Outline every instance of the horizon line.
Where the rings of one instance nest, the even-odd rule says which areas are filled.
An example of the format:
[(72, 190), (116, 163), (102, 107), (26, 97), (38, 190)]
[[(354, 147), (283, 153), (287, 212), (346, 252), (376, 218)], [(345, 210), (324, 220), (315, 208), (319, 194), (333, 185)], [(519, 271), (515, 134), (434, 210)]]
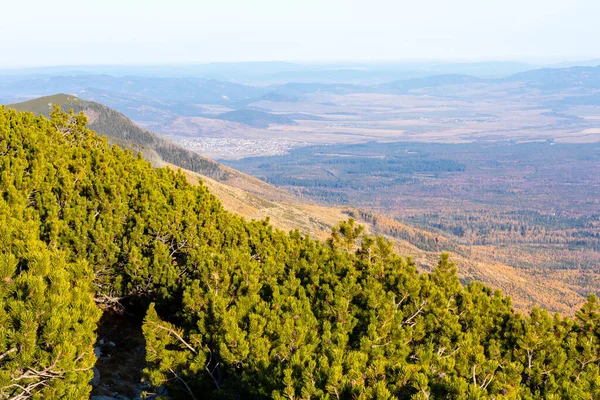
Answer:
[(159, 67), (192, 67), (216, 65), (257, 64), (285, 64), (303, 66), (333, 66), (378, 65), (400, 66), (447, 65), (456, 64), (460, 65), (493, 63), (502, 64), (523, 64), (535, 67), (540, 67), (564, 64), (571, 64), (597, 62), (600, 66), (600, 56), (596, 57), (569, 58), (537, 59), (512, 59), (508, 58), (486, 59), (417, 59), (395, 60), (301, 60), (250, 60), (228, 61), (175, 61), (155, 62), (89, 63), (25, 65), (4, 66), (0, 65), (0, 71), (17, 71), (41, 69), (80, 68), (113, 68), (118, 67), (122, 68)]

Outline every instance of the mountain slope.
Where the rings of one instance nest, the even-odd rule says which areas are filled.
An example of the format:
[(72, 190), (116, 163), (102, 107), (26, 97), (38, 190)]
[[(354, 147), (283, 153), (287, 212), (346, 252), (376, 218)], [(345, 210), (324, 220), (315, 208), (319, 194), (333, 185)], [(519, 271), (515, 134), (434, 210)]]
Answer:
[(238, 110), (230, 111), (219, 115), (215, 118), (232, 122), (236, 122), (255, 127), (262, 128), (267, 128), (272, 124), (292, 125), (296, 123), (290, 118), (284, 115), (273, 114), (255, 110), (247, 109), (240, 109)]
[[(435, 266), (442, 251), (449, 252), (459, 266), (458, 274), (463, 282), (481, 281), (510, 295), (516, 309), (525, 311), (536, 305), (542, 305), (552, 310), (567, 314), (573, 314), (586, 299), (579, 292), (577, 286), (566, 286), (563, 281), (549, 277), (536, 276), (525, 270), (489, 260), (485, 254), (478, 253), (443, 236), (412, 227), (386, 217), (345, 206), (327, 206), (304, 203), (297, 200), (269, 201), (263, 196), (221, 183), (190, 171), (183, 171), (190, 183), (197, 184), (201, 182), (219, 199), (225, 209), (249, 219), (260, 219), (269, 218), (269, 222), (275, 227), (287, 231), (297, 229), (302, 233), (320, 240), (325, 240), (331, 237), (331, 227), (350, 217), (365, 226), (365, 233), (382, 235), (393, 242), (395, 250), (399, 253), (411, 256), (420, 270), (431, 271)], [(169, 165), (175, 170), (179, 167)]]
[(9, 107), (21, 111), (29, 111), (48, 117), (53, 106), (57, 105), (66, 110), (72, 109), (75, 113), (83, 112), (88, 118), (88, 127), (107, 136), (109, 140), (133, 151), (141, 151), (145, 158), (158, 165), (165, 162), (169, 162), (179, 165), (184, 168), (221, 180), (226, 178), (226, 173), (220, 168), (218, 164), (197, 154), (179, 147), (153, 133), (138, 127), (123, 114), (101, 104), (82, 100), (74, 96), (63, 94), (59, 94), (51, 96), (43, 97), (25, 102), (9, 105)]
[(534, 69), (500, 78), (480, 78), (475, 76), (455, 74), (445, 75), (437, 75), (408, 79), (403, 79), (382, 83), (370, 88), (397, 93), (408, 93), (413, 90), (428, 89), (451, 85), (471, 85), (476, 84), (499, 85), (507, 83), (520, 84), (532, 88), (548, 91), (557, 91), (577, 88), (600, 89), (600, 66), (589, 66), (587, 67), (551, 68)]
[(530, 86), (544, 90), (559, 90), (575, 88), (596, 89), (600, 89), (600, 65), (594, 67), (590, 66), (584, 67), (556, 68), (546, 68), (528, 71), (515, 74), (498, 81), (524, 82)]
[[(394, 242), (395, 247), (399, 252), (412, 256), (421, 269), (430, 270), (435, 266), (442, 251), (449, 251), (460, 266), (459, 275), (465, 281), (480, 280), (511, 295), (517, 308), (523, 310), (540, 304), (553, 310), (569, 314), (574, 312), (584, 300), (580, 288), (567, 286), (559, 280), (546, 277), (535, 276), (523, 270), (489, 260), (486, 254), (479, 254), (440, 235), (411, 227), (380, 215), (366, 213), (351, 207), (329, 207), (302, 202), (289, 193), (268, 184), (258, 179), (185, 150), (136, 125), (122, 114), (98, 103), (90, 102), (66, 95), (55, 95), (17, 104), (11, 107), (40, 114), (48, 114), (52, 104), (58, 104), (64, 109), (73, 109), (77, 112), (82, 111), (88, 118), (88, 126), (108, 136), (111, 141), (134, 151), (141, 151), (146, 158), (158, 166), (167, 165), (174, 169), (182, 168), (190, 181), (195, 183), (202, 181), (221, 202), (226, 209), (250, 219), (262, 219), (268, 217), (274, 226), (285, 231), (297, 229), (318, 239), (324, 240), (331, 236), (331, 227), (350, 216), (366, 226), (367, 233), (382, 234)], [(185, 157), (165, 158), (170, 156), (173, 150), (197, 161), (195, 170), (189, 167)]]
[(252, 193), (257, 193), (268, 199), (276, 201), (293, 199), (292, 195), (265, 183), (259, 180), (187, 150), (137, 125), (123, 114), (113, 109), (98, 103), (83, 100), (71, 95), (57, 94), (7, 106), (20, 111), (30, 111), (36, 114), (41, 114), (47, 117), (54, 105), (59, 105), (64, 111), (73, 109), (75, 113), (83, 112), (88, 117), (88, 127), (101, 134), (106, 135), (110, 142), (131, 150), (135, 153), (141, 152), (145, 159), (151, 162), (156, 166), (162, 166), (169, 163), (235, 187), (239, 187)]
[[(139, 347), (138, 379), (149, 383), (143, 391), (174, 399), (362, 398), (366, 399), (489, 398), (600, 398), (600, 304), (593, 294), (573, 319), (532, 308), (530, 316), (515, 312), (510, 298), (478, 282), (462, 285), (457, 276), (457, 268), (445, 253), (431, 273), (418, 273), (413, 262), (398, 255), (384, 238), (362, 235), (362, 229), (351, 219), (336, 226), (329, 241), (320, 242), (295, 232), (287, 234), (262, 221), (248, 221), (225, 210), (205, 186), (188, 184), (185, 176), (164, 168), (154, 169), (148, 162), (103, 141), (85, 126), (85, 118), (53, 111), (52, 120), (0, 107), (0, 343), (0, 399), (49, 398), (80, 399), (98, 395), (119, 398), (128, 390), (115, 382), (133, 375), (135, 371), (107, 369), (108, 394), (102, 386), (91, 391), (92, 363), (106, 363)], [(120, 304), (125, 318), (143, 339), (135, 340), (113, 320), (112, 330), (120, 335), (109, 354), (96, 360), (93, 339), (100, 307)], [(147, 396), (130, 390), (126, 398)], [(100, 336), (95, 346), (104, 346)]]

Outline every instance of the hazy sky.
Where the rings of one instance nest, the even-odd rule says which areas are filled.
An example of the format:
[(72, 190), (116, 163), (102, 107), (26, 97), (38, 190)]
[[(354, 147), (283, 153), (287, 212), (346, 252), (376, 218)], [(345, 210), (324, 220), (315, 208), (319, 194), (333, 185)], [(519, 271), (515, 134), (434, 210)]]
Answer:
[(287, 60), (292, 61), (390, 61), (435, 60), (462, 61), (495, 60), (557, 61), (600, 57), (600, 0), (296, 0), (59, 0), (23, 0), (3, 2), (0, 20), (0, 67), (55, 65)]

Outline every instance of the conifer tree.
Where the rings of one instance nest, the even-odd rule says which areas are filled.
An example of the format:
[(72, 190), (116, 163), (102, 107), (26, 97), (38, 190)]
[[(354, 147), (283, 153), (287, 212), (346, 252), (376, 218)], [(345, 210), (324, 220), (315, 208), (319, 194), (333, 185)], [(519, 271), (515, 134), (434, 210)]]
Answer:
[(92, 270), (85, 262), (69, 263), (61, 252), (50, 250), (42, 242), (35, 238), (35, 225), (13, 217), (6, 203), (0, 199), (0, 399), (50, 398), (79, 399), (87, 397), (91, 389), (89, 382), (92, 377), (91, 369), (96, 360), (93, 350), (96, 326), (100, 313), (92, 298)]
[(431, 273), (419, 273), (412, 259), (400, 257), (383, 237), (370, 237), (352, 218), (333, 228), (331, 239), (323, 244), (295, 231), (287, 234), (272, 228), (267, 221), (249, 221), (227, 212), (203, 185), (190, 185), (183, 174), (167, 169), (155, 169), (141, 158), (113, 146), (87, 129), (84, 116), (53, 110), (51, 120), (0, 108), (0, 398), (86, 398), (94, 359), (92, 347), (99, 311), (95, 306), (122, 308), (121, 299), (127, 298), (134, 313), (143, 313), (147, 361), (145, 372), (154, 385), (167, 385), (174, 398), (399, 398), (507, 398), (600, 398), (600, 305), (593, 294), (573, 319), (534, 308), (528, 316), (514, 311), (509, 298), (476, 281), (463, 286), (449, 255), (444, 253)]

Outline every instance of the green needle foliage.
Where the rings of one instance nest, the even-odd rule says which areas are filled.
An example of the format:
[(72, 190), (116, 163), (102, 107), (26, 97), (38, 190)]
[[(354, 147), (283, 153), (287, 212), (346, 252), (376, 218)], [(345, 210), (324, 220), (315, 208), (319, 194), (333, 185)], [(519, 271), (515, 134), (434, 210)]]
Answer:
[[(88, 383), (92, 377), (91, 369), (96, 361), (93, 350), (94, 334), (100, 313), (93, 300), (93, 270), (85, 261), (69, 262), (63, 252), (50, 248), (39, 239), (38, 222), (33, 219), (25, 197), (16, 189), (15, 184), (23, 185), (23, 176), (18, 176), (19, 184), (6, 173), (8, 164), (12, 164), (18, 168), (24, 167), (20, 160), (3, 158), (2, 191), (4, 196), (0, 197), (0, 399), (54, 398), (81, 399), (89, 395), (90, 387)], [(7, 144), (5, 139), (0, 146)]]
[(444, 253), (432, 274), (418, 273), (412, 261), (393, 253), (391, 244), (381, 237), (368, 237), (352, 218), (333, 228), (331, 239), (323, 244), (294, 231), (287, 234), (273, 229), (266, 221), (247, 221), (226, 211), (204, 186), (188, 185), (183, 174), (166, 169), (153, 169), (149, 163), (102, 140), (86, 128), (86, 117), (54, 111), (50, 119), (0, 108), (0, 398), (85, 398), (89, 390), (94, 330), (99, 313), (92, 300), (104, 306), (119, 306), (118, 300), (128, 299), (129, 311), (145, 317), (143, 326), (147, 357), (146, 374), (154, 385), (167, 385), (174, 398), (378, 399), (479, 398), (525, 399), (600, 398), (600, 304), (593, 294), (573, 319), (533, 309), (527, 317), (513, 311), (510, 299), (478, 282), (460, 285), (455, 266)]

